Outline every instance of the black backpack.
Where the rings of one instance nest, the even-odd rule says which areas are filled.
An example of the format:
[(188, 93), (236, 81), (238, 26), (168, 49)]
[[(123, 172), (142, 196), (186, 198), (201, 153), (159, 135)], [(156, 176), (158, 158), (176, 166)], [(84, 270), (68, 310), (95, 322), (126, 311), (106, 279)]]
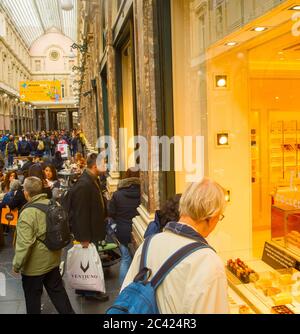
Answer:
[(14, 142), (9, 142), (7, 145), (7, 152), (10, 154), (15, 154), (16, 152), (16, 148)]
[(30, 150), (28, 142), (21, 142), (20, 147), (20, 151), (21, 151), (20, 153), (25, 155), (31, 152), (30, 151)]
[(46, 237), (44, 241), (37, 239), (41, 242), (51, 251), (57, 251), (62, 249), (66, 247), (71, 241), (71, 236), (69, 224), (69, 219), (67, 211), (60, 205), (54, 200), (50, 200), (49, 205), (37, 203), (29, 204), (23, 209), (30, 208), (35, 208), (40, 210), (46, 214)]

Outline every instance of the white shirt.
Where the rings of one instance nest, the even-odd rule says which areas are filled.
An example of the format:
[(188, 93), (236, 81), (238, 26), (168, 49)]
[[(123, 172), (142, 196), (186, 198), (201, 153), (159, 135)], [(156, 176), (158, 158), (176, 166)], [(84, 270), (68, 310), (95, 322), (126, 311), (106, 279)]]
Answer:
[[(217, 254), (212, 249), (203, 249), (195, 252), (188, 256), (173, 269), (162, 283), (157, 290), (157, 304), (161, 314), (228, 314), (229, 310), (227, 281), (224, 264)], [(157, 235), (152, 240), (148, 252), (147, 267), (151, 269), (153, 274), (152, 278), (165, 261), (178, 250), (186, 245), (195, 242), (191, 239), (177, 235), (171, 232), (167, 231)], [(122, 286), (122, 290), (133, 281), (139, 270), (142, 246), (136, 251), (136, 253), (129, 271)]]

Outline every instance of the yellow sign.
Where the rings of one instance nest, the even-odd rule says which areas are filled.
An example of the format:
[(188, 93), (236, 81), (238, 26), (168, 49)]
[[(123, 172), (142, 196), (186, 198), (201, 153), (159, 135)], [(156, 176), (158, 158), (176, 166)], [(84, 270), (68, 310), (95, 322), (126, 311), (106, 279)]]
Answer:
[(62, 98), (61, 81), (26, 81), (20, 83), (20, 100), (23, 102), (34, 102), (41, 101), (56, 102), (60, 102)]

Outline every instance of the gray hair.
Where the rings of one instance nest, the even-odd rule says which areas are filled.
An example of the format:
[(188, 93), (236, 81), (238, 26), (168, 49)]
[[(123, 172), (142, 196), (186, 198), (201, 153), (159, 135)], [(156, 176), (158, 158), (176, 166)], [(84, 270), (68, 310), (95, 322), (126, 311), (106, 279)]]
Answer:
[(10, 191), (16, 191), (20, 189), (21, 185), (20, 181), (18, 180), (12, 180), (10, 183)]
[(225, 195), (225, 190), (219, 184), (212, 180), (208, 178), (204, 178), (202, 182), (190, 184), (181, 198), (180, 203), (180, 212), (181, 216), (186, 216), (191, 218), (195, 221), (204, 221), (224, 212), (226, 204)]
[(24, 183), (24, 191), (26, 191), (31, 198), (38, 195), (42, 194), (43, 188), (43, 184), (41, 180), (39, 178), (35, 177), (27, 177)]

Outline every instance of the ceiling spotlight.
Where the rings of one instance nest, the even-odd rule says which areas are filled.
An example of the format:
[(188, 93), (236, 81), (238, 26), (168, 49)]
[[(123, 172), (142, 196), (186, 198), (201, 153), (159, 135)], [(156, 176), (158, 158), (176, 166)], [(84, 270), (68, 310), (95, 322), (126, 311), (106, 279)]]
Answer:
[(239, 43), (238, 42), (232, 41), (233, 42), (229, 42), (224, 45), (226, 46), (235, 46)]
[(262, 32), (267, 30), (269, 28), (265, 27), (256, 27), (251, 30), (257, 32)]
[(65, 11), (70, 11), (74, 8), (73, 1), (71, 0), (61, 0), (61, 9)]
[(15, 98), (15, 102), (19, 102), (19, 99), (17, 98)]
[(290, 8), (289, 9), (289, 10), (300, 11), (300, 5), (296, 5)]

